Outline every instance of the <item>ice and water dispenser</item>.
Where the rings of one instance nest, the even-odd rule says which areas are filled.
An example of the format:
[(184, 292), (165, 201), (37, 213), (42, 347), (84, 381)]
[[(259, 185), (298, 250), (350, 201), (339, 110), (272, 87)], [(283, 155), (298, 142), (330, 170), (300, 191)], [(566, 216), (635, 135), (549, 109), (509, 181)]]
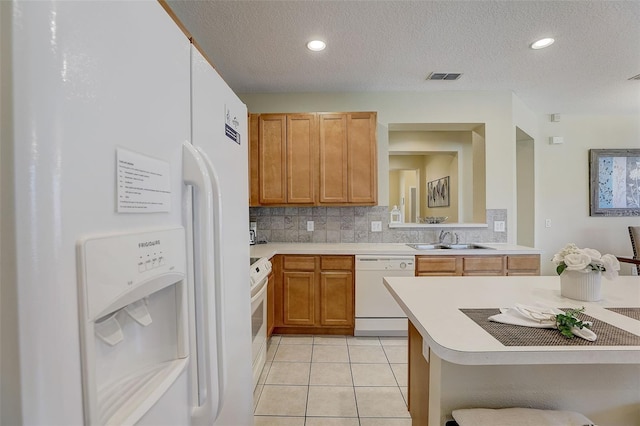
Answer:
[(185, 369), (188, 361), (188, 330), (185, 245), (185, 236), (183, 227), (149, 232), (90, 237), (79, 241), (78, 249), (79, 303), (85, 423), (91, 425), (114, 424), (133, 424), (142, 418), (176, 381)]

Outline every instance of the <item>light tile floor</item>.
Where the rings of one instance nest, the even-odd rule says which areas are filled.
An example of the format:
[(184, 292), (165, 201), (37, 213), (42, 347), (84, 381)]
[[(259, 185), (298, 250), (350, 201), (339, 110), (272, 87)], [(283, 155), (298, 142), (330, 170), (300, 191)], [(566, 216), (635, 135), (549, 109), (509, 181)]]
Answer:
[(411, 426), (411, 421), (407, 408), (407, 339), (390, 337), (316, 336), (272, 336), (268, 347), (266, 363), (254, 393), (254, 414), (255, 426)]

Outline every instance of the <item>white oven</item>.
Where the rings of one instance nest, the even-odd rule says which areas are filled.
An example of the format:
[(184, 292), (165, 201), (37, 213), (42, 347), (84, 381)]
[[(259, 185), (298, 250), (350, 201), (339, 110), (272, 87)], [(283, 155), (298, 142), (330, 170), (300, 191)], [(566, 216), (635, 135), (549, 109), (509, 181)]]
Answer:
[(264, 258), (250, 258), (251, 305), (252, 352), (252, 361), (254, 388), (257, 383), (258, 379), (265, 364), (266, 356), (267, 324), (267, 298), (266, 300), (268, 278), (272, 268), (268, 259)]

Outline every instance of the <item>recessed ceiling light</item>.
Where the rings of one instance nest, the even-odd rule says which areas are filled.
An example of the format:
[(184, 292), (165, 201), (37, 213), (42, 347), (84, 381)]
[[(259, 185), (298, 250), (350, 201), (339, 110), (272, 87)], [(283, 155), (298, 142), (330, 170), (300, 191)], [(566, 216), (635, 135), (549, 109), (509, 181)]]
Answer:
[(531, 44), (530, 46), (531, 48), (536, 50), (545, 48), (553, 44), (555, 40), (552, 38), (545, 38), (538, 40)]
[(306, 46), (309, 50), (316, 51), (321, 51), (325, 49), (326, 45), (325, 41), (319, 40), (313, 40), (308, 42)]

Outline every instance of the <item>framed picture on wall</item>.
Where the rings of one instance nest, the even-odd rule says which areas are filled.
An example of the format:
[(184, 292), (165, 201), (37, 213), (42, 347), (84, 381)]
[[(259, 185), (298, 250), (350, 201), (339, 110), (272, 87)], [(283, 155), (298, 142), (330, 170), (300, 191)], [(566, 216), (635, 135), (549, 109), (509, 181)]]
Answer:
[(640, 216), (640, 149), (591, 149), (589, 162), (590, 178), (590, 216)]
[(449, 175), (432, 181), (427, 181), (428, 200), (427, 204), (429, 208), (436, 207), (447, 207), (450, 205), (449, 190)]

